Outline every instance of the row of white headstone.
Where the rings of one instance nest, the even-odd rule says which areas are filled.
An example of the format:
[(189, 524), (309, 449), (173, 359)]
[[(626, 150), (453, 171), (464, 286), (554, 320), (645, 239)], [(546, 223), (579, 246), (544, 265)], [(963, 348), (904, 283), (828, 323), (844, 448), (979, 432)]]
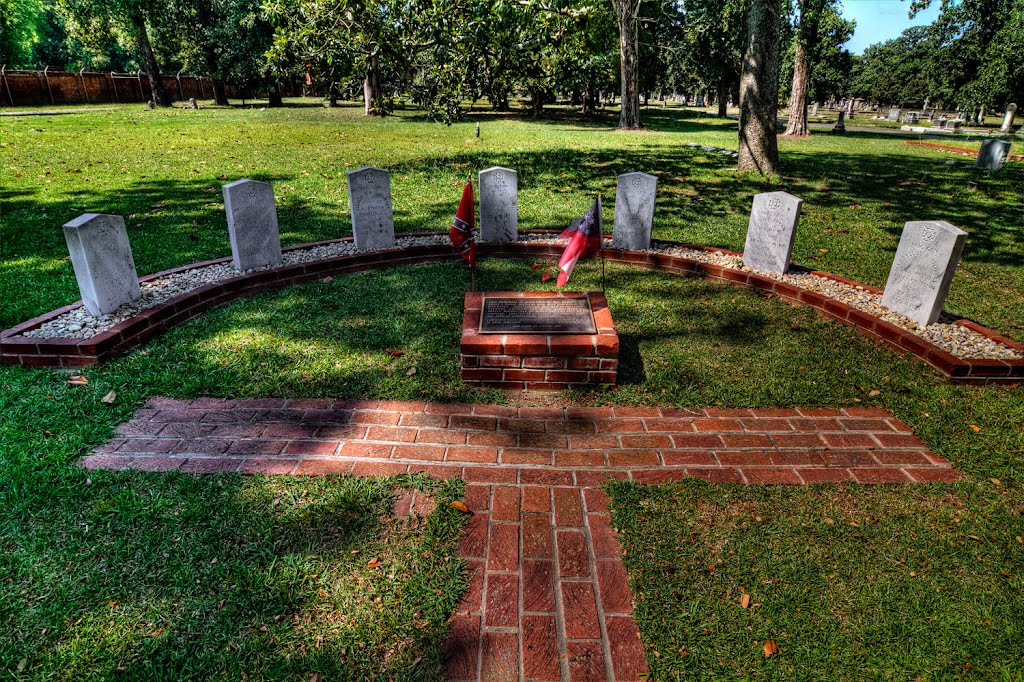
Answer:
[[(939, 221), (906, 222), (882, 300), (883, 305), (926, 326), (938, 319), (967, 234), (948, 223)], [(105, 315), (140, 297), (141, 292), (123, 217), (114, 215), (86, 214), (64, 225), (64, 231), (85, 308), (94, 315)], [(222, 187), (234, 268), (239, 271), (279, 265), (283, 259), (272, 185), (258, 181), (240, 180)], [(803, 200), (782, 191), (755, 195), (743, 255), (744, 264), (754, 271), (787, 274)], [(389, 175), (383, 170), (365, 167), (348, 173), (355, 247), (370, 250), (395, 246)], [(657, 177), (643, 173), (629, 173), (618, 176), (613, 243), (614, 247), (641, 251), (650, 247)], [(496, 166), (479, 173), (481, 241), (505, 243), (518, 240), (517, 172)]]
[[(933, 323), (939, 318), (964, 246), (967, 233), (945, 221), (910, 221), (905, 224), (882, 297), (882, 305), (914, 321), (923, 327)], [(752, 270), (780, 274), (788, 272), (803, 200), (784, 192), (761, 193), (754, 197), (743, 254), (743, 264)]]
[[(85, 308), (93, 315), (107, 315), (124, 304), (137, 300), (141, 294), (124, 220), (120, 215), (85, 214), (63, 226), (66, 239)], [(222, 186), (234, 268), (240, 272), (263, 267), (274, 267), (283, 261), (273, 187), (267, 183), (245, 179)], [(389, 173), (381, 169), (363, 167), (347, 173), (354, 243), (360, 250), (377, 250), (395, 247), (395, 238)], [(518, 241), (518, 175), (515, 170), (495, 166), (479, 173), (480, 242), (505, 243)], [(655, 176), (637, 172), (619, 175), (615, 208), (614, 242), (617, 247), (628, 249), (647, 249), (650, 245), (657, 180)]]

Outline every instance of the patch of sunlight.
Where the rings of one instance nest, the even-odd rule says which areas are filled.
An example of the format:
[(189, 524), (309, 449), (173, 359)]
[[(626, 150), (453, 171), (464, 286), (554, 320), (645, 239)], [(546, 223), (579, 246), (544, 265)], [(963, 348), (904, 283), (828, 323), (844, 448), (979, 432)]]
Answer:
[(47, 258), (36, 256), (31, 257), (23, 257), (11, 259), (0, 259), (0, 261), (5, 269), (17, 269), (25, 271), (46, 272), (51, 272), (59, 270), (67, 266), (70, 260), (70, 256), (65, 256), (58, 258)]
[(215, 334), (197, 342), (196, 349), (207, 356), (216, 364), (228, 366), (257, 357), (272, 357), (275, 361), (285, 364), (297, 364), (317, 360), (331, 359), (336, 369), (349, 365), (365, 366), (370, 363), (363, 353), (344, 344), (321, 339), (297, 338), (280, 335), (249, 327), (236, 327)]

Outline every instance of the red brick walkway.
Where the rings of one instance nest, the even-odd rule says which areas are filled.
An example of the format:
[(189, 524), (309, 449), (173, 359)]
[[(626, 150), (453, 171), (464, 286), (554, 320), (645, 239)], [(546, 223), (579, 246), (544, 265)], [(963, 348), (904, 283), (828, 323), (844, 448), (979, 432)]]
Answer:
[(120, 435), (81, 460), (83, 467), (161, 471), (371, 475), (422, 472), (441, 477), (458, 476), (467, 482), (466, 502), (473, 512), (459, 549), (472, 571), (473, 581), (455, 615), (446, 644), (446, 678), (456, 680), (634, 680), (647, 666), (632, 614), (632, 600), (601, 482), (610, 477), (653, 483), (692, 476), (720, 482), (790, 484), (831, 482), (898, 483), (957, 480), (949, 463), (933, 455), (908, 427), (878, 408), (691, 410), (664, 408), (539, 408), (366, 401), (253, 399), (183, 401), (154, 398), (118, 429)]

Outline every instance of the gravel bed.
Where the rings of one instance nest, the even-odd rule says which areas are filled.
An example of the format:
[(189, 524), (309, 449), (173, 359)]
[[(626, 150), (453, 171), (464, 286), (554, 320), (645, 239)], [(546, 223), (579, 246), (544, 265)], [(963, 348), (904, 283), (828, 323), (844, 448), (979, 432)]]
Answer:
[[(917, 323), (882, 306), (880, 296), (864, 289), (826, 278), (805, 273), (782, 275), (760, 272), (765, 276), (825, 295), (894, 324), (923, 338), (955, 356), (966, 359), (1024, 359), (1024, 354), (973, 331), (955, 324), (952, 317), (944, 312), (937, 322), (922, 329)], [(239, 274), (229, 263), (205, 266), (157, 278), (141, 284), (142, 296), (138, 301), (123, 306), (110, 315), (93, 316), (80, 306), (22, 335), (26, 337), (86, 339), (107, 330), (117, 324), (183, 293), (214, 283), (235, 277)], [(655, 241), (647, 252), (671, 255), (734, 269), (748, 270), (739, 258), (717, 251), (701, 251)], [(283, 253), (283, 265), (292, 265), (359, 253), (352, 242), (338, 242)], [(395, 244), (399, 248), (450, 243), (446, 234), (398, 238)], [(544, 235), (522, 235), (520, 242), (533, 243), (564, 243), (565, 239)], [(245, 273), (256, 272), (271, 268), (256, 268)], [(605, 245), (611, 247), (611, 240), (605, 239)]]

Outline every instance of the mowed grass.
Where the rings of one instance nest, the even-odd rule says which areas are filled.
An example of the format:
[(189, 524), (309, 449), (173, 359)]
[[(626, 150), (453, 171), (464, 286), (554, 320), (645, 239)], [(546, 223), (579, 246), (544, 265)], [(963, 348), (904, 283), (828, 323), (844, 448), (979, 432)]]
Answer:
[[(0, 566), (0, 664), (6, 672), (58, 677), (207, 678), (218, 675), (308, 679), (313, 670), (343, 678), (434, 678), (445, 621), (464, 584), (452, 547), (461, 521), (444, 504), (421, 525), (397, 526), (387, 514), (395, 485), (427, 486), (443, 502), (459, 489), (420, 481), (300, 481), (83, 472), (72, 466), (149, 395), (345, 397), (504, 402), (506, 395), (468, 390), (458, 379), (458, 340), (468, 272), (456, 262), (339, 277), (242, 300), (174, 329), (129, 356), (87, 371), (88, 387), (68, 387), (63, 371), (0, 368)], [(622, 385), (610, 392), (565, 394), (570, 403), (690, 406), (884, 405), (967, 475), (959, 484), (873, 488), (747, 489), (687, 483), (666, 487), (612, 486), (616, 525), (622, 527), (641, 630), (657, 678), (1013, 678), (1024, 664), (1019, 642), (1024, 496), (1024, 401), (1018, 388), (952, 387), (927, 368), (801, 309), (733, 287), (610, 265), (606, 287), (622, 341)], [(741, 250), (751, 194), (782, 187), (805, 199), (795, 260), (882, 285), (904, 219), (945, 218), (972, 233), (947, 307), (1021, 339), (1020, 163), (995, 176), (941, 163), (947, 156), (880, 135), (782, 141), (785, 176), (770, 181), (734, 174), (726, 157), (684, 147), (690, 141), (735, 149), (734, 124), (671, 110), (649, 112), (650, 132), (618, 134), (610, 120), (482, 118), (482, 138), (473, 137), (474, 121), (445, 129), (407, 112), (386, 121), (363, 121), (350, 109), (143, 111), (127, 108), (113, 113), (0, 121), (4, 173), (2, 225), (2, 327), (78, 298), (59, 225), (85, 210), (126, 214), (140, 274), (228, 253), (219, 184), (244, 176), (275, 181), (285, 241), (295, 244), (349, 233), (343, 171), (367, 163), (391, 169), (399, 230), (445, 229), (466, 173), (499, 163), (519, 170), (522, 227), (560, 227), (584, 209), (599, 188), (610, 205), (616, 172), (660, 171), (656, 236)], [(483, 289), (548, 289), (525, 261), (482, 261), (476, 284)], [(599, 288), (597, 263), (581, 263), (571, 288)], [(781, 657), (764, 662), (759, 647), (769, 637), (779, 642)], [(759, 606), (747, 612), (738, 607), (740, 586)], [(368, 571), (367, 557), (385, 557), (384, 572)], [(99, 400), (111, 389), (119, 396), (111, 406)]]

